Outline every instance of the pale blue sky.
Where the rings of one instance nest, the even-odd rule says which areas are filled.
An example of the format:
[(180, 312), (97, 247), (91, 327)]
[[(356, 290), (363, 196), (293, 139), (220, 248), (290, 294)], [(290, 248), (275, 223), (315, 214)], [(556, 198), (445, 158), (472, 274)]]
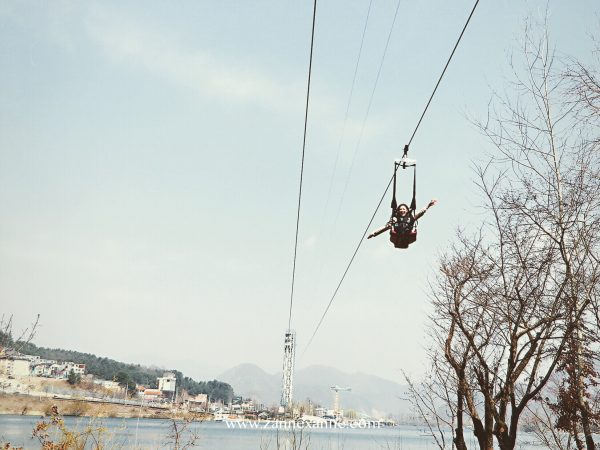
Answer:
[[(41, 313), (38, 345), (81, 350), (126, 361), (177, 367), (197, 378), (213, 377), (238, 363), (253, 362), (273, 373), (282, 367), (283, 332), (287, 326), (312, 6), (312, 2), (287, 0), (146, 2), (4, 1), (0, 5), (0, 292), (3, 313), (14, 315), (20, 327)], [(473, 4), (471, 0), (402, 2), (367, 120), (366, 111), (397, 1), (374, 0), (345, 133), (341, 131), (369, 0), (321, 0), (318, 4), (293, 326), (297, 330), (300, 356), (391, 175), (393, 160), (400, 156)], [(455, 227), (477, 221), (470, 165), (489, 148), (464, 115), (484, 117), (492, 89), (505, 90), (509, 54), (517, 49), (526, 17), (542, 18), (548, 3), (551, 36), (559, 52), (587, 58), (599, 22), (597, 1), (482, 1), (410, 149), (419, 164), (418, 206), (437, 196), (441, 202), (420, 221), (419, 242), (407, 252), (392, 249), (385, 236), (365, 242), (318, 336), (297, 365), (327, 364), (349, 372), (362, 371), (401, 381), (400, 369), (416, 374), (423, 371), (428, 280), (434, 274), (436, 258), (452, 238)], [(373, 226), (385, 223), (390, 210), (388, 196)], [(339, 164), (327, 210), (325, 204), (339, 147)]]

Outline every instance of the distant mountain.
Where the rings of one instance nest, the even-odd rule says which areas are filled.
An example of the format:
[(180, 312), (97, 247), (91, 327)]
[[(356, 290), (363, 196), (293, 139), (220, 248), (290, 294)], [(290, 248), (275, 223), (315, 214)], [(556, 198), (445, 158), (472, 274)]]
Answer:
[[(377, 416), (388, 414), (408, 413), (409, 406), (406, 401), (402, 401), (399, 397), (404, 397), (407, 390), (406, 386), (375, 376), (362, 373), (347, 374), (334, 368), (323, 366), (310, 366), (304, 369), (296, 370), (294, 378), (294, 398), (300, 401), (308, 399), (330, 409), (333, 404), (333, 393), (330, 386), (351, 387), (353, 391), (340, 393), (340, 401), (342, 408), (355, 410)], [(280, 399), (282, 374), (269, 374), (254, 364), (241, 364), (221, 374), (218, 378), (232, 385), (237, 395), (254, 398), (268, 405), (278, 404)]]
[(241, 364), (221, 374), (218, 378), (226, 382), (232, 386), (236, 395), (257, 399), (269, 406), (275, 403), (279, 404), (280, 394), (280, 386), (281, 376), (269, 374), (259, 367), (253, 364)]

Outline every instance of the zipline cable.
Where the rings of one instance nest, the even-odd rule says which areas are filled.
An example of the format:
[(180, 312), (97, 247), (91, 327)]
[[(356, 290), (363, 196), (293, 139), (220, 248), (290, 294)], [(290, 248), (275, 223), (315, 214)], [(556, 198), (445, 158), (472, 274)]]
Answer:
[[(372, 222), (386, 195), (394, 178), (393, 176), (388, 183), (382, 196), (355, 250), (329, 302), (316, 327), (311, 337), (302, 354), (305, 354), (317, 333), (339, 290), (358, 252), (370, 227)], [(476, 1), (452, 51), (439, 78), (413, 133), (407, 145), (405, 146), (404, 155), (405, 156), (412, 141), (423, 119), (434, 96), (448, 67), (459, 44), (480, 0)], [(395, 176), (399, 166), (396, 166), (394, 173)]]
[[(359, 48), (352, 81), (348, 97), (342, 129), (338, 143), (336, 156), (333, 168), (329, 182), (328, 192), (326, 198), (325, 204), (321, 218), (317, 239), (320, 240), (325, 232), (325, 222), (332, 195), (334, 182), (336, 177), (343, 142), (345, 137), (349, 115), (350, 107), (352, 103), (359, 68), (362, 55), (367, 30), (372, 7), (373, 0), (370, 0), (367, 11), (363, 27), (361, 40)], [(321, 259), (319, 274), (319, 278), (314, 286), (320, 285), (320, 279), (323, 275), (323, 268), (325, 264), (325, 260)], [(326, 241), (330, 241), (331, 235), (337, 221), (337, 216), (333, 225), (329, 231), (329, 239)]]
[[(373, 0), (370, 0), (363, 28), (362, 35), (352, 81), (347, 104), (346, 107), (344, 120), (340, 137), (338, 144), (336, 157), (332, 173), (329, 184), (328, 193), (326, 199), (324, 210), (326, 212), (329, 206), (334, 181), (337, 171), (342, 145), (344, 139), (351, 105), (357, 77), (358, 69), (360, 64), (365, 37)], [(319, 236), (321, 236), (324, 225), (325, 212), (323, 216), (320, 227)]]
[(412, 142), (415, 135), (423, 119), (434, 96), (440, 84), (458, 46), (471, 19), (478, 5), (479, 0), (476, 1), (466, 22), (454, 47), (439, 78), (431, 95), (419, 120), (415, 128), (407, 145), (408, 148)]
[[(398, 0), (388, 34), (374, 83), (371, 92), (366, 112), (364, 117), (362, 123), (358, 139), (354, 150), (350, 168), (346, 177), (343, 190), (338, 205), (336, 213), (331, 230), (335, 230), (340, 214), (346, 193), (356, 160), (357, 156), (362, 140), (372, 104), (389, 46), (397, 18), (401, 0)], [(364, 31), (366, 31), (367, 22), (365, 22), (363, 33), (363, 41), (364, 39)], [(329, 202), (329, 193), (328, 196), (326, 206), (327, 209)], [(369, 5), (369, 13), (371, 6), (371, 2)], [(346, 117), (348, 113), (348, 109), (346, 110)], [(362, 50), (362, 41), (361, 43), (361, 52)], [(336, 159), (336, 167), (337, 165), (337, 157)], [(330, 183), (330, 191), (332, 186)], [(358, 61), (356, 68), (358, 68)], [(356, 76), (356, 70), (355, 71), (355, 78)]]
[(361, 127), (358, 139), (354, 151), (349, 171), (348, 172), (334, 221), (333, 230), (336, 227), (349, 183), (357, 157), (358, 152), (361, 145), (364, 132), (371, 108), (374, 97), (378, 84), (390, 42), (397, 18), (401, 0), (398, 0), (392, 22), (388, 34), (382, 57), (378, 69), (373, 87), (370, 96), (367, 108)]
[(336, 296), (338, 291), (342, 284), (349, 269), (352, 264), (357, 253), (364, 240), (364, 238), (369, 230), (378, 210), (385, 197), (386, 196), (393, 179), (393, 176), (389, 182), (369, 222), (366, 227), (354, 252), (333, 294), (323, 314), (308, 343), (303, 352), (304, 354), (312, 342), (326, 315), (333, 301)]
[(292, 315), (295, 277), (299, 230), (299, 223), (301, 207), (301, 203), (303, 180), (303, 175), (305, 155), (307, 128), (309, 105), (312, 64), (314, 43), (315, 25), (317, 0), (314, 0), (312, 26), (310, 51), (308, 76), (305, 113), (301, 163), (298, 201), (294, 251), (291, 288), (290, 299), (289, 317), (288, 322), (288, 329), (291, 329), (291, 321)]

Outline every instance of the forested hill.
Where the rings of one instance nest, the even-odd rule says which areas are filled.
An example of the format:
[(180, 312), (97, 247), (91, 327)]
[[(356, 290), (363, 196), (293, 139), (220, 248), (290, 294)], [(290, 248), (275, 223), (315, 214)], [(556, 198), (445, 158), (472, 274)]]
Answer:
[[(60, 349), (51, 349), (39, 347), (29, 342), (20, 349), (21, 353), (40, 356), (41, 358), (60, 361), (70, 361), (86, 365), (86, 372), (102, 379), (118, 381), (122, 385), (128, 384), (130, 386), (135, 383), (150, 387), (157, 387), (156, 378), (162, 376), (165, 370), (146, 367), (136, 364), (128, 364), (104, 357), (99, 357), (92, 354)], [(228, 403), (233, 396), (233, 388), (227, 383), (215, 380), (211, 381), (196, 381), (189, 377), (184, 376), (180, 371), (170, 369), (167, 371), (175, 373), (178, 387), (186, 390), (190, 395), (203, 394), (208, 394), (212, 400), (222, 400)]]

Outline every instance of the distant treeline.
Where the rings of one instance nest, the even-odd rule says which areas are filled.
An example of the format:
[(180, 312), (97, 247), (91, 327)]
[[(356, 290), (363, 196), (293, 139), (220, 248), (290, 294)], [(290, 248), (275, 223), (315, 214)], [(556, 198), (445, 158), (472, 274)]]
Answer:
[[(92, 354), (68, 350), (43, 348), (30, 343), (19, 345), (21, 353), (39, 356), (44, 359), (73, 362), (86, 365), (86, 372), (102, 379), (118, 381), (121, 385), (127, 385), (131, 388), (134, 384), (138, 384), (153, 388), (157, 387), (156, 377), (162, 377), (166, 370), (146, 367), (136, 364), (127, 364), (103, 357), (98, 357)], [(176, 375), (178, 389), (185, 389), (190, 395), (207, 394), (211, 400), (220, 400), (229, 403), (233, 396), (233, 388), (227, 383), (216, 380), (198, 382), (176, 370), (168, 370)]]

